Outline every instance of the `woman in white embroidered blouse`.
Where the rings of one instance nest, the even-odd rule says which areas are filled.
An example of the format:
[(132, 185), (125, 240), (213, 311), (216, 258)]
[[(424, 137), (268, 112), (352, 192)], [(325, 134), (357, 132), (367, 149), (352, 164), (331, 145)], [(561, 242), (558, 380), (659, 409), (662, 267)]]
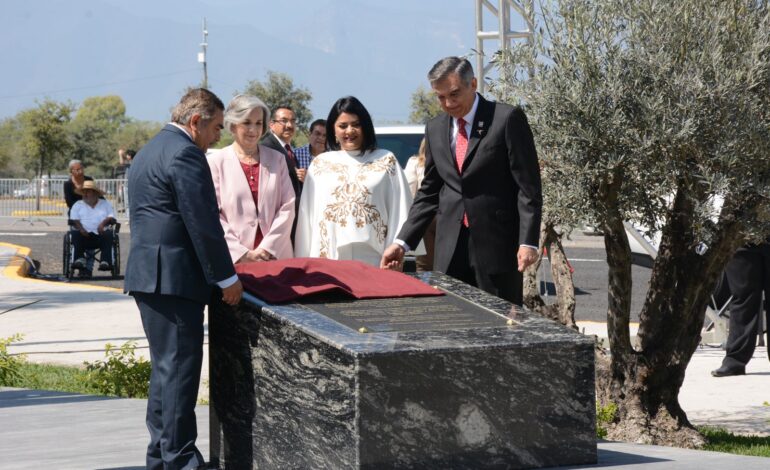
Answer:
[(358, 260), (378, 267), (383, 250), (392, 243), (407, 217), (412, 198), (405, 175), (392, 151), (377, 148), (373, 122), (366, 108), (354, 97), (343, 97), (334, 104), (327, 119), (327, 133), (330, 151), (315, 157), (308, 169), (301, 198), (295, 242), (295, 257), (317, 257), (346, 260)]

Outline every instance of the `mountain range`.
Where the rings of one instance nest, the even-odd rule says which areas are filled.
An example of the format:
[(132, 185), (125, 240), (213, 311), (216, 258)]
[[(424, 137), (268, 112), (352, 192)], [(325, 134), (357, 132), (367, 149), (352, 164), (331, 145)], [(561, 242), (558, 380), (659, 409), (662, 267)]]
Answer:
[(420, 85), (427, 87), (426, 72), (442, 56), (470, 54), (475, 44), (473, 0), (319, 0), (276, 1), (251, 0), (133, 0), (28, 0), (24, 2), (3, 2), (4, 27), (0, 31), (4, 51), (0, 56), (0, 118), (11, 116), (44, 97), (79, 102), (90, 96), (117, 94), (125, 100), (128, 116), (143, 120), (164, 121), (186, 87), (202, 83), (202, 66), (197, 61), (202, 35), (202, 20), (206, 17), (208, 33), (208, 78), (211, 89), (226, 101), (251, 80), (264, 80), (267, 70), (288, 73), (296, 85), (308, 88), (314, 97), (310, 105), (315, 117), (325, 117), (332, 103), (343, 95), (356, 95), (367, 107), (377, 123), (407, 122), (411, 93)]

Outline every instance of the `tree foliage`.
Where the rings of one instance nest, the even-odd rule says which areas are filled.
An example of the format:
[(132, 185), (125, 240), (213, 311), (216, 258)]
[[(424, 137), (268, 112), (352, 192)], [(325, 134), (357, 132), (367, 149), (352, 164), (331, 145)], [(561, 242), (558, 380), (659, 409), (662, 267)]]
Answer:
[(119, 128), (113, 137), (115, 152), (120, 148), (138, 150), (156, 134), (160, 131), (162, 125), (156, 122), (148, 121), (136, 121), (129, 118), (128, 121)]
[(268, 71), (264, 82), (257, 80), (252, 80), (247, 84), (246, 88), (242, 93), (256, 96), (262, 100), (272, 112), (279, 106), (290, 106), (293, 110), (296, 116), (299, 130), (306, 129), (313, 118), (312, 114), (309, 108), (309, 104), (312, 99), (312, 94), (306, 87), (295, 87), (293, 80), (288, 74), (272, 71)]
[(31, 167), (36, 169), (36, 173), (40, 176), (45, 173), (61, 168), (72, 147), (67, 130), (67, 125), (71, 120), (74, 109), (73, 103), (62, 103), (49, 99), (45, 99), (34, 108), (23, 111), (18, 115), (22, 128), (22, 145), (25, 155), (26, 163)]
[(442, 110), (437, 99), (431, 90), (428, 90), (422, 86), (420, 86), (411, 94), (411, 111), (409, 119), (411, 123), (425, 124), (431, 119), (439, 115), (442, 111)]
[(125, 104), (119, 96), (112, 96), (87, 97), (78, 109), (69, 129), (72, 141), (72, 157), (81, 160), (86, 165), (103, 174), (108, 174), (110, 169), (117, 164), (115, 157), (118, 147), (114, 138), (119, 129), (128, 121), (125, 115)]
[(134, 120), (126, 116), (124, 101), (118, 96), (89, 97), (77, 108), (73, 103), (58, 103), (47, 99), (36, 107), (20, 111), (16, 116), (0, 121), (0, 177), (29, 177), (38, 172), (39, 156), (38, 149), (44, 149), (44, 172), (66, 173), (66, 163), (75, 157), (84, 162), (89, 175), (101, 177), (110, 176), (113, 168), (117, 163), (117, 150), (121, 148), (138, 150), (162, 127), (160, 123)]
[[(555, 0), (541, 3), (535, 15), (539, 29), (533, 47), (521, 45), (495, 56), (501, 74), (492, 91), (504, 100), (525, 104), (535, 134), (543, 169), (546, 221), (571, 227), (588, 220), (604, 231), (609, 269), (608, 331), (612, 354), (605, 383), (598, 385), (599, 398), (619, 404), (615, 426), (609, 430), (609, 438), (692, 446), (703, 442), (676, 401), (687, 363), (698, 344), (705, 304), (716, 278), (735, 249), (746, 242), (764, 239), (770, 232), (767, 214), (770, 205), (770, 18), (767, 1), (747, 0), (720, 1), (716, 0)], [(646, 300), (640, 313), (639, 346), (632, 345), (629, 332), (631, 277), (630, 251), (623, 221), (634, 221), (662, 234)]]
[(0, 121), (0, 178), (5, 178), (12, 177), (20, 173), (23, 168), (22, 159), (23, 161), (23, 149), (19, 137), (22, 133), (22, 129), (20, 121), (15, 117), (10, 117)]

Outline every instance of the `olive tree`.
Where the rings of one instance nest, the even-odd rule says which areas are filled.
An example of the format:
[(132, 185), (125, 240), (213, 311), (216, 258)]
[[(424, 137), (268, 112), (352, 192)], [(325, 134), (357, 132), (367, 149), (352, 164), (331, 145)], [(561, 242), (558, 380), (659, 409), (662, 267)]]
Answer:
[[(539, 26), (533, 46), (518, 46), (495, 56), (501, 74), (493, 89), (500, 99), (525, 104), (542, 158), (546, 220), (552, 225), (572, 226), (587, 220), (603, 231), (609, 269), (607, 322), (611, 355), (597, 363), (597, 399), (617, 404), (620, 409), (607, 437), (613, 439), (694, 447), (704, 443), (677, 401), (688, 363), (699, 342), (706, 303), (715, 281), (734, 251), (745, 243), (764, 239), (770, 232), (767, 215), (770, 192), (770, 18), (767, 0), (557, 0), (541, 2), (532, 12)], [(631, 255), (623, 221), (632, 221), (662, 234), (640, 320), (636, 344), (630, 336)]]

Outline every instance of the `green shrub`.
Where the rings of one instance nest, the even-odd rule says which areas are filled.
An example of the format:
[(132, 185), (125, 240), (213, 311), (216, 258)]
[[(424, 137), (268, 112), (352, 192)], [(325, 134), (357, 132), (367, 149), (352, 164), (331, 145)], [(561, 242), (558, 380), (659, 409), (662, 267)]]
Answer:
[(601, 405), (597, 400), (596, 405), (596, 437), (602, 439), (607, 436), (607, 430), (606, 426), (614, 422), (617, 411), (617, 405), (611, 402), (606, 405)]
[(105, 359), (91, 363), (86, 361), (86, 368), (92, 375), (92, 382), (100, 393), (131, 398), (148, 398), (151, 363), (142, 357), (137, 358), (135, 354), (136, 341), (127, 341), (118, 350), (111, 343), (105, 344)]
[(19, 341), (24, 337), (20, 334), (16, 334), (12, 336), (4, 338), (0, 338), (0, 385), (13, 386), (19, 378), (19, 371), (24, 361), (24, 355), (10, 355), (7, 349), (9, 344)]

